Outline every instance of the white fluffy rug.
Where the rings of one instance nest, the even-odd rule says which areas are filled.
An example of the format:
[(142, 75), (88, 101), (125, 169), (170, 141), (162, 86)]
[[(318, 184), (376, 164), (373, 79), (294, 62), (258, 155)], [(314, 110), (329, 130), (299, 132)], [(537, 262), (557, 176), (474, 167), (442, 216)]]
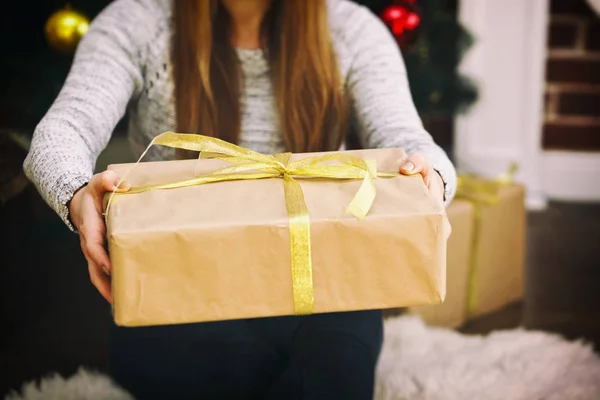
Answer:
[(386, 321), (386, 339), (378, 367), (377, 400), (588, 400), (600, 400), (600, 360), (591, 347), (580, 342), (569, 342), (556, 335), (522, 330), (499, 331), (486, 336), (467, 336), (453, 331), (428, 327), (417, 317), (405, 316)]
[[(588, 345), (578, 342), (569, 342), (556, 335), (522, 330), (500, 331), (487, 336), (466, 336), (450, 330), (427, 327), (417, 316), (401, 316), (386, 321), (386, 339), (380, 361), (375, 400), (596, 400), (600, 400), (600, 360)], [(43, 379), (40, 383), (27, 383), (19, 394), (8, 395), (7, 400), (132, 400), (129, 395), (113, 385), (109, 378), (81, 369), (75, 376), (66, 379), (56, 376)]]
[(14, 393), (7, 396), (4, 400), (133, 400), (133, 397), (123, 390), (114, 385), (108, 377), (92, 372), (80, 369), (76, 374), (69, 378), (65, 379), (57, 375), (44, 378), (39, 383), (31, 382), (24, 385), (20, 394)]

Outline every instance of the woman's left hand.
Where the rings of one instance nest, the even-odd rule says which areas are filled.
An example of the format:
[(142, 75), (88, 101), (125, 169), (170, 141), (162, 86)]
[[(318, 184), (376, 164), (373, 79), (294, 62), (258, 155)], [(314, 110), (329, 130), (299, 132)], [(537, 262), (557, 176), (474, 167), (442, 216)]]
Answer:
[(420, 174), (422, 177), (425, 184), (433, 196), (442, 203), (444, 202), (444, 184), (440, 175), (435, 171), (430, 163), (419, 153), (415, 153), (406, 158), (400, 168), (400, 173), (407, 175), (411, 175)]
[[(421, 174), (425, 184), (435, 199), (442, 203), (444, 202), (445, 190), (444, 183), (438, 172), (434, 170), (431, 164), (419, 153), (414, 153), (407, 158), (402, 164), (399, 170), (401, 174), (410, 175)], [(449, 236), (452, 228), (448, 225), (448, 234)]]

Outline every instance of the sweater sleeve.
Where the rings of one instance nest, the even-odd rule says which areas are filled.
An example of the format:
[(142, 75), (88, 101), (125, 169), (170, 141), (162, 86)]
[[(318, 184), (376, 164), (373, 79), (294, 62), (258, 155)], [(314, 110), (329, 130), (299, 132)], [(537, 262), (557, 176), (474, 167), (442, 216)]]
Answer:
[(353, 122), (362, 145), (369, 148), (388, 147), (402, 147), (408, 154), (419, 152), (431, 163), (444, 182), (446, 205), (454, 198), (457, 178), (455, 169), (444, 150), (436, 144), (431, 136), (424, 128), (413, 102), (406, 74), (406, 70), (402, 56), (397, 44), (383, 23), (366, 8), (355, 5), (354, 15), (348, 19), (347, 42), (352, 54), (351, 66), (346, 83), (352, 105)]
[(104, 9), (94, 20), (78, 46), (71, 69), (64, 85), (54, 103), (35, 129), (30, 150), (24, 164), (24, 170), (46, 201), (59, 215), (69, 227), (73, 229), (68, 217), (67, 205), (75, 191), (87, 183), (93, 174), (95, 163), (100, 153), (107, 145), (115, 126), (125, 113), (128, 102), (140, 92), (143, 86), (142, 66), (145, 44), (149, 39), (155, 16), (151, 4), (142, 0), (117, 0)]

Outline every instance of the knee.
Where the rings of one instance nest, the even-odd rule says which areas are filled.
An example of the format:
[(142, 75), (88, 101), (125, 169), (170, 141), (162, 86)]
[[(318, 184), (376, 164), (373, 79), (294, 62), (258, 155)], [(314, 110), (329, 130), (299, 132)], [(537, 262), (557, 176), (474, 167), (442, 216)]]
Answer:
[(383, 337), (383, 321), (380, 311), (362, 311), (358, 312), (329, 314), (320, 315), (303, 325), (298, 331), (294, 341), (296, 350), (302, 351), (306, 355), (327, 359), (330, 363), (334, 362), (338, 363), (359, 362), (375, 365), (382, 347)]
[(301, 384), (300, 392), (304, 393), (308, 398), (336, 398), (364, 400), (372, 398), (374, 389), (375, 373), (381, 345), (380, 335), (357, 335), (350, 330), (339, 330), (331, 329), (318, 331), (318, 334), (299, 336), (297, 345), (294, 349), (292, 357), (292, 364), (297, 371), (298, 380)]

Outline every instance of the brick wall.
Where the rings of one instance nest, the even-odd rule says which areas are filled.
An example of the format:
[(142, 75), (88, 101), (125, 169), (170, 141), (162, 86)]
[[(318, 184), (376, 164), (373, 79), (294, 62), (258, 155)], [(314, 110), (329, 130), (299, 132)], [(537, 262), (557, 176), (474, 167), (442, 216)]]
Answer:
[(550, 22), (548, 33), (548, 57), (547, 61), (545, 121), (543, 135), (543, 149), (553, 149), (600, 152), (600, 17), (587, 5), (585, 0), (552, 0)]

